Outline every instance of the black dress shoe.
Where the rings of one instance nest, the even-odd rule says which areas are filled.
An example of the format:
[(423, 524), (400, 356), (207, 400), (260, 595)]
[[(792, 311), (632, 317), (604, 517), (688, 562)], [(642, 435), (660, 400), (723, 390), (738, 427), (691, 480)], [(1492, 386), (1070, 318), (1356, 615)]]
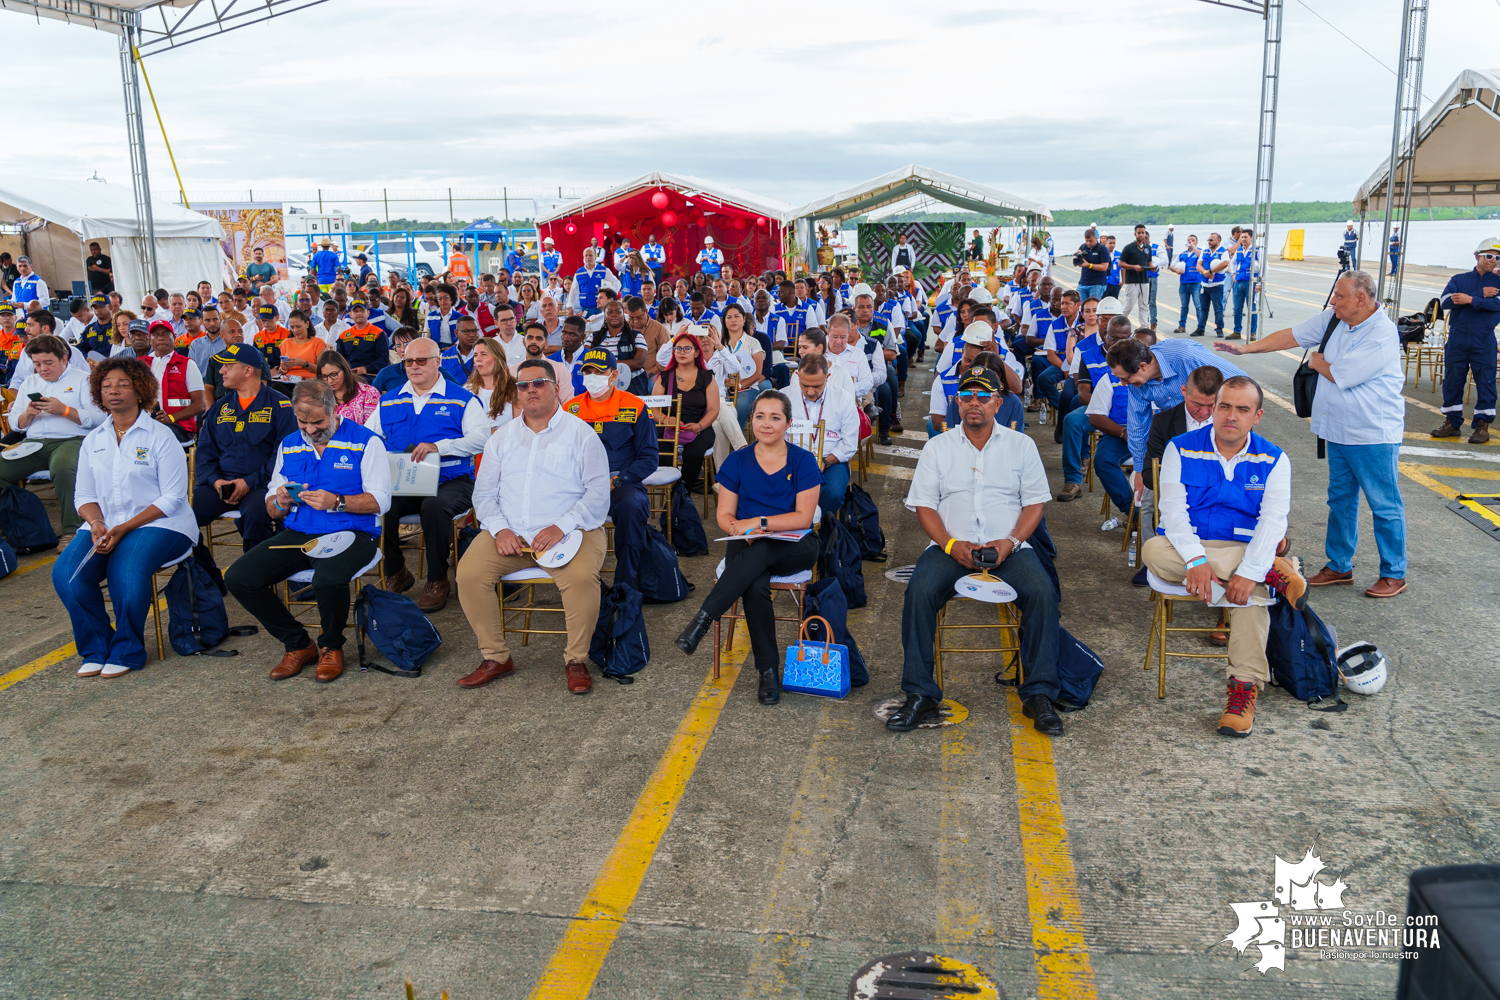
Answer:
[(773, 705), (778, 703), (781, 695), (781, 686), (778, 669), (774, 665), (771, 669), (760, 672), (758, 699), (762, 705)]
[(1143, 565), (1132, 578), (1131, 584), (1138, 587), (1145, 587), (1149, 585), (1147, 577), (1148, 568)]
[(1026, 699), (1023, 704), (1023, 715), (1034, 720), (1034, 728), (1045, 735), (1056, 736), (1063, 734), (1062, 720), (1056, 711), (1050, 698), (1044, 695), (1035, 695)]
[(940, 712), (940, 702), (929, 696), (908, 693), (905, 703), (887, 720), (886, 728), (893, 731), (904, 732), (914, 729), (925, 720), (937, 717)]
[(687, 628), (675, 639), (675, 645), (686, 654), (692, 655), (695, 651), (714, 620), (705, 612), (701, 610), (694, 615)]
[(881, 445), (888, 446), (892, 444), (892, 440), (889, 433), (882, 432), (879, 436), (878, 440)]

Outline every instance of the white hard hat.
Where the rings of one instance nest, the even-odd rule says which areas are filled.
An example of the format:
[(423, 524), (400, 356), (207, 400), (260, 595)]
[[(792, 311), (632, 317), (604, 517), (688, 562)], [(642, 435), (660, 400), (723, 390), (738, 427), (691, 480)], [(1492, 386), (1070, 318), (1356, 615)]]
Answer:
[(992, 304), (994, 301), (993, 295), (985, 288), (981, 286), (977, 286), (970, 289), (967, 297), (970, 302), (974, 304)]
[(1479, 245), (1476, 249), (1475, 253), (1500, 253), (1500, 238), (1486, 238), (1481, 240)]
[(1173, 230), (1175, 229), (1175, 225), (1171, 224), (1167, 225), (1168, 230)]
[(1335, 658), (1346, 688), (1355, 693), (1363, 695), (1374, 695), (1382, 689), (1388, 677), (1388, 665), (1386, 655), (1372, 643), (1354, 643), (1337, 651)]
[(1117, 297), (1111, 296), (1106, 296), (1097, 303), (1096, 310), (1096, 314), (1101, 315), (1119, 315), (1123, 313), (1120, 301)]
[(862, 296), (874, 297), (874, 290), (868, 283), (860, 282), (851, 288), (850, 299), (856, 299)]
[(553, 238), (549, 236), (544, 239), (543, 242), (546, 245), (554, 245), (554, 242)]
[(714, 239), (710, 236), (709, 237), (705, 237), (704, 242), (707, 245), (711, 245), (714, 243)]
[(893, 269), (892, 274), (898, 274), (906, 273), (909, 269), (904, 265), (896, 265)]
[(1355, 222), (1351, 219), (1346, 221), (1346, 225), (1349, 226), (1353, 226)]
[(982, 320), (972, 322), (965, 327), (962, 334), (962, 339), (965, 344), (976, 344), (993, 343), (995, 339), (993, 329), (988, 322)]

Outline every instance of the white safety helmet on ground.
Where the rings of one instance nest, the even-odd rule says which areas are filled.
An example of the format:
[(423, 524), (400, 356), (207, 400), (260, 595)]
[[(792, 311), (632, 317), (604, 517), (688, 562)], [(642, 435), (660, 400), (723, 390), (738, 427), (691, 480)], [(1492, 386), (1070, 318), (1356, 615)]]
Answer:
[(1347, 689), (1360, 695), (1374, 695), (1382, 689), (1388, 677), (1388, 665), (1386, 655), (1373, 644), (1361, 642), (1347, 646), (1337, 651), (1336, 662)]

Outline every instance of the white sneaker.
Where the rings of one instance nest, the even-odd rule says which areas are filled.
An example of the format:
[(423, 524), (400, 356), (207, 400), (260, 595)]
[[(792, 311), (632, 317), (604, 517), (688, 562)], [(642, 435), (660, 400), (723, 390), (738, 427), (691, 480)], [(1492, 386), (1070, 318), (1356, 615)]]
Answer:
[(110, 679), (116, 678), (131, 672), (131, 668), (117, 664), (106, 664), (103, 668), (99, 676), (103, 678)]
[(81, 677), (93, 677), (99, 675), (103, 669), (103, 665), (99, 663), (84, 662), (79, 669), (76, 676)]

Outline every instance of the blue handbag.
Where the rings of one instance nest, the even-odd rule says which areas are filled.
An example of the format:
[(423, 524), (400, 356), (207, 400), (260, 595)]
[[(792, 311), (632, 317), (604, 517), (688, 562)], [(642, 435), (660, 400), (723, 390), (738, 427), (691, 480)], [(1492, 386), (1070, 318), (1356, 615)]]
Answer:
[(822, 622), (825, 635), (832, 636), (833, 630), (828, 621), (818, 616), (812, 616), (802, 622), (797, 643), (786, 650), (781, 688), (785, 691), (843, 699), (851, 689), (849, 652), (846, 646), (824, 642), (820, 651), (817, 644), (808, 640), (808, 626), (810, 622)]

